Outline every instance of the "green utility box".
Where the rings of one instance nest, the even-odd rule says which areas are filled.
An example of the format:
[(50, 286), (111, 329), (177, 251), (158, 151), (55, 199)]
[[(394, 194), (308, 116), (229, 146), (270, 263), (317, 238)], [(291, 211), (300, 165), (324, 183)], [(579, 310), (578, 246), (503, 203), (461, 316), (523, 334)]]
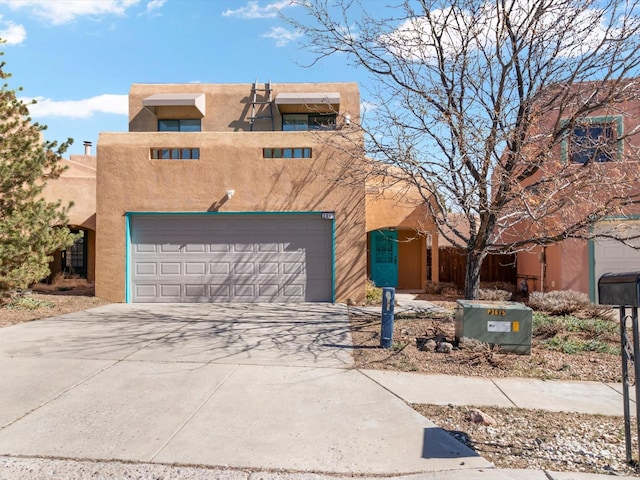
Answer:
[(499, 346), (502, 351), (530, 355), (531, 351), (532, 327), (532, 310), (520, 302), (496, 301), (484, 301), (458, 300), (455, 311), (455, 333), (456, 341), (463, 337), (473, 338), (485, 343)]

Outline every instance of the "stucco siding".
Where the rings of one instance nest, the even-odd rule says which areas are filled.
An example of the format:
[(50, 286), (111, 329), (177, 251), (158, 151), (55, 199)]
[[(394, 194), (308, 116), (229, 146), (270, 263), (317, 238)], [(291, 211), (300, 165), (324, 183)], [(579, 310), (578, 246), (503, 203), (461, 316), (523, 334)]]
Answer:
[[(335, 160), (340, 150), (318, 143), (317, 135), (307, 132), (254, 132), (148, 133), (104, 133), (100, 135), (98, 150), (99, 159), (97, 205), (97, 296), (114, 301), (125, 301), (126, 252), (125, 212), (294, 212), (335, 211), (336, 301), (345, 301), (348, 297), (360, 302), (364, 298), (365, 266), (365, 209), (364, 186), (340, 185), (342, 164)], [(151, 160), (150, 147), (200, 148), (200, 160)], [(313, 159), (262, 159), (262, 147), (313, 147)], [(232, 198), (226, 198), (226, 190), (236, 190)]]

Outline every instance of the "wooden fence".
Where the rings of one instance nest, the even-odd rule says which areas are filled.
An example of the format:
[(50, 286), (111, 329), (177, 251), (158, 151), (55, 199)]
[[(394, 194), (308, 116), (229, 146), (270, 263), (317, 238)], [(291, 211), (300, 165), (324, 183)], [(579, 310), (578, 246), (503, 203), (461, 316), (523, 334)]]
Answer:
[[(459, 290), (464, 289), (465, 278), (466, 258), (463, 250), (451, 247), (439, 248), (439, 282), (453, 282)], [(516, 286), (517, 278), (517, 271), (514, 254), (505, 254), (501, 255), (490, 255), (486, 257), (481, 268), (481, 282), (507, 282)]]

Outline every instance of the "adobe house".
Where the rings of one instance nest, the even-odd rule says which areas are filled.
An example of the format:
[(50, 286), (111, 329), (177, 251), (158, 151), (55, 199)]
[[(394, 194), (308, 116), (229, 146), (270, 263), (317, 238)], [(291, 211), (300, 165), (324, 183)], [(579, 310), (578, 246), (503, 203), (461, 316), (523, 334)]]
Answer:
[(129, 97), (129, 133), (100, 133), (97, 154), (96, 225), (96, 296), (115, 302), (235, 302), (364, 301), (366, 274), (365, 182), (342, 182), (349, 168), (358, 169), (358, 155), (345, 162), (345, 146), (362, 145), (362, 133), (355, 128), (360, 113), (360, 96), (356, 83), (290, 84), (133, 84)]
[(72, 246), (64, 250), (53, 252), (53, 260), (50, 264), (51, 277), (61, 273), (68, 277), (83, 278), (90, 282), (95, 282), (95, 250), (96, 228), (96, 157), (92, 155), (90, 142), (84, 142), (84, 155), (70, 155), (70, 159), (61, 159), (60, 164), (66, 169), (56, 180), (48, 180), (43, 192), (43, 196), (52, 202), (60, 200), (63, 207), (73, 201), (73, 207), (68, 211), (69, 227), (74, 233), (78, 233), (79, 237)]
[[(572, 290), (588, 294), (593, 301), (597, 301), (597, 283), (602, 274), (609, 272), (619, 272), (640, 271), (640, 250), (636, 249), (640, 244), (638, 240), (631, 239), (628, 245), (612, 239), (599, 238), (592, 240), (567, 239), (558, 244), (536, 248), (528, 252), (518, 252), (517, 265), (519, 284), (526, 283), (529, 291)], [(612, 173), (626, 172), (634, 177), (638, 176), (638, 164), (632, 153), (638, 151), (638, 137), (630, 134), (640, 127), (640, 103), (636, 100), (627, 100), (614, 109), (598, 111), (586, 118), (569, 133), (555, 154), (562, 162), (574, 164), (578, 167), (587, 161), (595, 161), (610, 169)], [(640, 208), (630, 205), (619, 209), (618, 213), (599, 221), (593, 228), (594, 233), (616, 233), (624, 238), (640, 235)], [(613, 182), (607, 187), (615, 192), (616, 186)]]

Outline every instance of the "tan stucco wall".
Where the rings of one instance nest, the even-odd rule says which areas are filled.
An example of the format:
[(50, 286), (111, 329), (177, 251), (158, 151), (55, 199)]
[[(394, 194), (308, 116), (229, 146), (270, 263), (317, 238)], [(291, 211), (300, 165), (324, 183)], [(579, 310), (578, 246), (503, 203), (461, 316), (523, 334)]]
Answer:
[[(342, 184), (339, 180), (344, 177), (344, 165), (351, 162), (339, 161), (343, 153), (333, 146), (324, 146), (326, 142), (336, 145), (341, 141), (336, 132), (234, 132), (233, 119), (244, 113), (246, 105), (238, 94), (249, 95), (251, 86), (189, 85), (172, 86), (173, 90), (160, 86), (132, 86), (132, 128), (143, 130), (150, 127), (155, 130), (156, 120), (143, 126), (140, 117), (142, 98), (156, 93), (205, 91), (207, 95), (207, 108), (200, 133), (146, 132), (120, 133), (101, 133), (98, 144), (97, 202), (96, 295), (118, 303), (125, 300), (126, 251), (125, 212), (265, 212), (335, 211), (336, 301), (343, 302), (349, 298), (361, 303), (365, 296), (366, 264), (365, 196), (364, 183), (353, 185)], [(200, 160), (150, 160), (150, 151), (152, 147), (200, 148)], [(313, 159), (262, 159), (262, 149), (269, 147), (313, 147)], [(356, 112), (359, 107), (359, 97), (356, 84), (341, 84), (327, 87), (324, 83), (319, 91), (340, 91), (342, 95), (341, 107)], [(226, 201), (225, 196), (228, 189), (236, 190), (234, 196)], [(316, 91), (313, 85), (305, 91)], [(212, 98), (212, 91), (221, 96)], [(233, 107), (235, 114), (228, 112)]]
[(540, 247), (531, 252), (520, 252), (517, 256), (517, 268), (519, 279), (523, 276), (536, 277), (534, 282), (530, 277), (528, 284), (530, 291), (539, 291), (544, 287), (544, 291), (563, 290), (570, 290), (590, 294), (590, 281), (589, 250), (587, 241), (569, 239), (558, 244), (546, 247), (546, 273), (543, 286), (541, 282), (542, 268)]
[[(69, 159), (62, 159), (60, 164), (66, 168), (59, 178), (52, 180), (48, 180), (42, 194), (45, 199), (54, 202), (60, 201), (62, 206), (66, 206), (72, 201), (73, 205), (68, 212), (69, 227), (87, 230), (87, 280), (93, 282), (95, 278), (95, 240), (96, 218), (96, 156), (90, 155), (71, 155)], [(54, 259), (50, 266), (52, 274), (59, 272), (61, 267), (59, 250), (53, 254)]]
[(96, 156), (73, 155), (68, 159), (64, 159), (59, 163), (66, 168), (58, 179), (48, 181), (43, 191), (43, 197), (50, 201), (60, 201), (64, 207), (73, 201), (73, 207), (68, 211), (69, 225), (95, 230), (96, 196)]
[[(202, 118), (202, 131), (238, 132), (251, 130), (250, 121), (253, 97), (251, 84), (133, 84), (129, 93), (129, 132), (142, 132), (157, 131), (157, 119)], [(275, 99), (278, 93), (324, 93), (339, 92), (341, 102), (339, 107), (337, 124), (341, 126), (344, 115), (350, 115), (355, 125), (358, 121), (360, 109), (358, 87), (356, 83), (272, 83), (272, 99)], [(205, 114), (204, 118), (194, 107), (142, 107), (143, 98), (162, 93), (202, 93), (206, 94)], [(272, 131), (271, 121), (263, 119), (254, 122), (253, 131)], [(281, 117), (275, 104), (273, 110), (275, 131), (281, 131), (282, 127)], [(269, 110), (267, 106), (256, 105), (256, 116), (266, 115)], [(306, 106), (308, 111), (324, 111), (328, 109), (311, 105)], [(266, 99), (264, 92), (258, 92), (258, 100)], [(259, 83), (258, 87), (263, 88), (265, 83)], [(291, 106), (286, 109), (291, 112)]]

